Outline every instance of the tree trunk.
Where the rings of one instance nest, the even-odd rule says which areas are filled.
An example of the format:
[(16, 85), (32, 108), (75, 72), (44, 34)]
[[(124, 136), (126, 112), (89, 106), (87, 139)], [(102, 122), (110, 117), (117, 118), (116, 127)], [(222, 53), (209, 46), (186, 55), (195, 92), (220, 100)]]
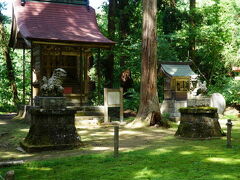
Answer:
[(15, 79), (14, 68), (12, 62), (12, 60), (10, 56), (10, 48), (8, 46), (7, 34), (5, 29), (4, 27), (3, 20), (3, 16), (0, 11), (0, 36), (2, 44), (0, 45), (3, 47), (1, 47), (3, 54), (4, 58), (6, 62), (7, 76), (10, 83), (11, 88), (13, 96), (13, 101), (15, 105), (18, 105), (20, 101), (18, 96), (18, 92), (16, 83)]
[(157, 15), (156, 17), (157, 9), (157, 0), (143, 0), (143, 22), (142, 45), (142, 49), (141, 80), (140, 101), (140, 105), (136, 119), (128, 126), (135, 127), (140, 127), (154, 125), (156, 124), (161, 125), (160, 105), (159, 102), (157, 90), (157, 42), (156, 35), (157, 35), (156, 31)]
[[(110, 39), (113, 40), (115, 39), (115, 33), (116, 29), (115, 24), (116, 24), (115, 20), (116, 16), (116, 0), (109, 0), (109, 4), (108, 19), (108, 34)], [(113, 77), (114, 61), (114, 54), (112, 50), (111, 50), (107, 58), (106, 71), (105, 77), (106, 81), (106, 87), (111, 88), (113, 87), (113, 81), (114, 75)]]
[[(125, 46), (129, 44), (126, 42), (127, 35), (129, 34), (130, 30), (130, 22), (131, 12), (125, 9), (129, 6), (129, 0), (120, 0), (118, 5), (118, 9), (119, 13), (118, 12), (119, 20), (119, 36), (120, 44), (121, 42)], [(123, 71), (125, 71), (124, 67), (126, 64), (126, 60), (129, 59), (127, 55), (126, 54), (122, 54), (120, 58), (120, 65)]]
[(120, 23), (119, 24), (120, 40), (123, 41), (129, 33), (130, 29), (129, 25), (130, 15), (131, 13), (125, 9), (129, 6), (129, 4), (128, 0), (122, 0), (120, 1), (119, 2), (119, 19)]
[(189, 16), (190, 14), (189, 21), (189, 59), (193, 61), (196, 65), (196, 59), (195, 55), (196, 47), (196, 39), (195, 30), (196, 26), (195, 17), (196, 1), (197, 0), (190, 0), (190, 11)]

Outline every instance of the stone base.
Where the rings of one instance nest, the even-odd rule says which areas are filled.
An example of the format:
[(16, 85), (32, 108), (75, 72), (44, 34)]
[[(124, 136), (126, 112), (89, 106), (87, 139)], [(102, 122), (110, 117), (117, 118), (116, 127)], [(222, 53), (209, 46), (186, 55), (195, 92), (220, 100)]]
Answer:
[(34, 98), (34, 102), (35, 106), (39, 106), (40, 108), (47, 109), (65, 109), (66, 105), (66, 97), (45, 97), (37, 96)]
[(183, 101), (169, 100), (164, 100), (162, 104), (161, 105), (161, 111), (162, 115), (164, 113), (169, 113), (170, 117), (171, 118), (175, 118), (173, 119), (180, 117), (180, 112), (178, 110), (180, 109), (178, 108), (187, 107), (187, 101)]
[(190, 108), (182, 108), (180, 109), (181, 115), (180, 124), (177, 131), (175, 135), (176, 136), (187, 138), (202, 139), (207, 139), (216, 137), (220, 137), (224, 135), (223, 131), (221, 129), (220, 125), (218, 121), (218, 115), (217, 110), (216, 108), (206, 107), (194, 107)]
[(80, 137), (77, 133), (75, 125), (75, 112), (77, 111), (65, 109), (59, 110), (39, 109), (41, 108), (34, 108), (29, 110), (31, 115), (31, 124), (29, 132), (27, 136), (23, 142), (21, 142), (21, 145), (24, 150), (28, 152), (33, 152), (45, 150), (66, 149), (80, 146), (81, 144)]
[(196, 96), (198, 97), (192, 98), (187, 100), (187, 107), (206, 107), (210, 106), (210, 98), (199, 96), (201, 97)]

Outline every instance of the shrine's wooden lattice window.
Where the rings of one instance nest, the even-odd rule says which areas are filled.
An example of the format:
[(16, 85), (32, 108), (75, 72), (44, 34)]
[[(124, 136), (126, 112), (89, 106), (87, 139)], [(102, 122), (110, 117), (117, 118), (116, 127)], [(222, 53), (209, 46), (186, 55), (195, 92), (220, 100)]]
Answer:
[(176, 91), (189, 91), (189, 81), (187, 80), (176, 80)]
[(52, 74), (55, 68), (62, 68), (67, 72), (67, 76), (64, 82), (63, 86), (68, 87), (66, 88), (71, 88), (72, 93), (79, 94), (84, 94), (86, 90), (87, 78), (87, 62), (86, 53), (84, 53), (84, 49), (83, 49), (79, 47), (62, 47), (58, 46), (44, 45), (46, 46), (42, 46), (41, 69), (41, 76), (51, 77)]

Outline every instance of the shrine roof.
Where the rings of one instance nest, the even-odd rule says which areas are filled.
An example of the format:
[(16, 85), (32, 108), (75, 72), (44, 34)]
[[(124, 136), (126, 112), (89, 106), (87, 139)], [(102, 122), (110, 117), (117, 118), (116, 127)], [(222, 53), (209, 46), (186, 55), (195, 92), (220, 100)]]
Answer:
[(196, 76), (198, 75), (194, 73), (189, 65), (172, 64), (161, 64), (161, 68), (164, 73), (172, 77), (188, 77)]
[(49, 41), (71, 43), (91, 44), (94, 46), (98, 47), (98, 45), (111, 46), (116, 43), (106, 38), (100, 31), (96, 20), (96, 16), (95, 11), (92, 7), (81, 5), (64, 4), (56, 3), (41, 2), (31, 1), (27, 1), (23, 7), (20, 0), (14, 0), (13, 5), (13, 21), (11, 37), (10, 42), (10, 46), (14, 47), (18, 46), (19, 42), (15, 42), (22, 40), (22, 42), (31, 41)]

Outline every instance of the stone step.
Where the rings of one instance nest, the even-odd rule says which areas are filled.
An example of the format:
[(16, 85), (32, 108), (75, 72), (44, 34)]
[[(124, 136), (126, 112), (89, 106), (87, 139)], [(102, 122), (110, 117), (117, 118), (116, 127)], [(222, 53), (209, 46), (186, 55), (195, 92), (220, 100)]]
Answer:
[(105, 108), (104, 110), (104, 106), (80, 106), (82, 107), (78, 107), (77, 110), (82, 111), (93, 111), (104, 112)]
[(89, 120), (103, 120), (104, 118), (104, 116), (76, 116), (75, 119), (75, 121)]
[(76, 94), (70, 93), (72, 94), (64, 94), (65, 97), (84, 97), (84, 95), (82, 94)]
[(75, 103), (80, 104), (82, 101), (78, 99), (68, 99), (67, 98), (66, 103), (70, 103), (77, 104)]
[(75, 115), (75, 116), (79, 117), (80, 116), (104, 116), (104, 113), (99, 111), (77, 111)]
[(77, 111), (78, 111), (87, 112), (85, 111), (90, 112), (100, 112), (104, 113), (104, 106), (68, 106), (68, 108), (73, 109)]
[(81, 105), (81, 103), (75, 103), (67, 102), (66, 104), (68, 108), (73, 109), (76, 107), (82, 106)]

